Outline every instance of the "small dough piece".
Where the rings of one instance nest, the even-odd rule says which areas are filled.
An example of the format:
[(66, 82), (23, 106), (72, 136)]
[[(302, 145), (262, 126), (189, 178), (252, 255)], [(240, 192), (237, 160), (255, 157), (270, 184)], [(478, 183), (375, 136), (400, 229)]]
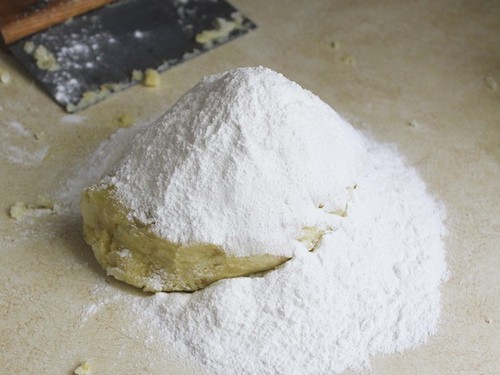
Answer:
[(243, 29), (243, 20), (242, 15), (236, 12), (230, 16), (233, 18), (228, 20), (221, 18), (216, 18), (216, 28), (209, 30), (205, 30), (199, 33), (195, 37), (195, 41), (200, 44), (201, 44), (206, 48), (211, 48), (214, 42), (222, 42), (226, 41), (234, 30)]
[(112, 188), (89, 188), (84, 192), (81, 203), (81, 210), (84, 221), (84, 238), (92, 247), (99, 264), (112, 276), (117, 279), (151, 292), (166, 291), (196, 291), (220, 279), (247, 275), (273, 268), (287, 261), (288, 257), (260, 254), (249, 257), (230, 256), (217, 246), (208, 244), (192, 244), (184, 245), (173, 243), (156, 235), (145, 225), (137, 221), (130, 221), (127, 216), (127, 210), (120, 202)]
[(42, 70), (53, 71), (59, 70), (61, 68), (57, 62), (55, 55), (47, 49), (44, 45), (40, 45), (36, 46), (33, 42), (29, 41), (23, 45), (23, 49), (27, 54), (32, 55), (36, 62), (38, 68)]
[(24, 46), (23, 44), (23, 49), (26, 53), (32, 55), (36, 47), (36, 45), (31, 41), (27, 41), (29, 42), (25, 42)]
[(86, 362), (84, 362), (73, 371), (74, 375), (90, 375), (91, 373), (91, 369), (90, 365)]
[(29, 212), (29, 208), (27, 204), (24, 202), (16, 202), (15, 204), (10, 207), (9, 213), (10, 217), (17, 220)]
[(60, 68), (53, 53), (48, 50), (45, 46), (41, 45), (34, 50), (33, 55), (36, 61), (38, 68), (42, 70), (53, 71), (59, 70)]
[(160, 86), (161, 82), (161, 78), (159, 74), (156, 70), (152, 69), (148, 69), (144, 72), (143, 85), (144, 85), (148, 87), (156, 87)]
[(117, 116), (113, 119), (113, 123), (117, 126), (121, 128), (128, 128), (132, 126), (134, 124), (135, 120), (133, 116), (127, 113)]
[(7, 84), (11, 82), (11, 77), (9, 72), (0, 68), (0, 83), (5, 84)]
[(9, 214), (11, 218), (18, 220), (28, 215), (37, 216), (42, 216), (49, 215), (58, 211), (58, 206), (54, 202), (47, 198), (42, 196), (38, 196), (35, 204), (30, 204), (23, 202), (17, 202), (10, 207)]
[(144, 73), (142, 71), (138, 70), (133, 70), (131, 76), (133, 81), (142, 82), (144, 78)]

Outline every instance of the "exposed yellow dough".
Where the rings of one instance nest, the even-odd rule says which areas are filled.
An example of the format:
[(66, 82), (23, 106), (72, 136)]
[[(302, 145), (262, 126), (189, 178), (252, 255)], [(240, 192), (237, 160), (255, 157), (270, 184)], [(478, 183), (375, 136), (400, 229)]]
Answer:
[(196, 291), (220, 279), (248, 275), (272, 269), (288, 260), (288, 257), (264, 254), (241, 257), (232, 256), (216, 245), (195, 243), (183, 245), (171, 242), (154, 234), (147, 226), (137, 221), (130, 221), (127, 215), (128, 211), (116, 196), (115, 189), (111, 187), (101, 189), (94, 187), (83, 191), (81, 204), (84, 238), (91, 246), (98, 261), (108, 274), (120, 280), (148, 291)]

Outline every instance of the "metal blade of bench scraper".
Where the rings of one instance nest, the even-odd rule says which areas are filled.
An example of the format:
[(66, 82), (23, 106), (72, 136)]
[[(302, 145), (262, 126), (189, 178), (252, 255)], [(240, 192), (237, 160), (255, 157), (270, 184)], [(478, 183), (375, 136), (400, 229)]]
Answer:
[[(12, 44), (9, 48), (16, 57), (62, 107), (71, 112), (78, 111), (136, 83), (132, 76), (133, 70), (142, 71), (150, 68), (162, 71), (241, 35), (256, 27), (254, 23), (242, 15), (231, 5), (223, 0), (147, 0), (123, 0), (78, 17)], [(32, 42), (35, 47), (44, 46), (56, 59), (59, 69), (51, 71), (40, 69), (32, 53), (26, 52), (26, 42)], [(205, 35), (205, 40), (200, 40), (199, 35)], [(207, 30), (215, 32), (202, 34)]]

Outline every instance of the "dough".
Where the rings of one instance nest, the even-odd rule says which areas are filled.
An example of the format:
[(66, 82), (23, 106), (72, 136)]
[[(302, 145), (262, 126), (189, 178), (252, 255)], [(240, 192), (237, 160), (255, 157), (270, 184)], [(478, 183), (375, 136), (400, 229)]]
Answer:
[[(154, 234), (144, 225), (137, 221), (130, 221), (127, 216), (127, 210), (117, 198), (113, 188), (89, 188), (84, 192), (81, 203), (81, 208), (84, 224), (83, 230), (86, 242), (90, 244), (99, 263), (109, 274), (117, 279), (148, 291), (196, 291), (220, 279), (246, 275), (273, 268), (289, 259), (288, 257), (260, 254), (249, 257), (241, 257), (229, 256), (218, 246), (206, 244), (196, 244), (184, 245), (173, 243)], [(316, 233), (304, 238), (305, 242), (318, 234)]]

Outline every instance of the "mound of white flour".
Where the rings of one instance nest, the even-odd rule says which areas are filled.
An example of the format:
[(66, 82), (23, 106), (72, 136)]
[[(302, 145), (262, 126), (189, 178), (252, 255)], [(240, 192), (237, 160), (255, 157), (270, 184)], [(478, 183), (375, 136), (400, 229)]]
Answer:
[(341, 213), (345, 210), (364, 155), (362, 142), (358, 134), (327, 105), (315, 95), (270, 69), (260, 68), (240, 68), (206, 78), (183, 96), (162, 118), (136, 137), (109, 177), (104, 179), (102, 183), (113, 185), (120, 200), (130, 211), (131, 218), (150, 225), (150, 229), (159, 236), (175, 243), (206, 243), (218, 245), (227, 253), (244, 256), (262, 253), (289, 256), (297, 249), (305, 249), (306, 245), (298, 241), (304, 228), (315, 228), (320, 231), (335, 227), (337, 219), (331, 212)]
[[(444, 251), (444, 210), (427, 192), (424, 184), (414, 169), (406, 165), (396, 149), (357, 134), (329, 108), (323, 108), (294, 95), (298, 87), (281, 78), (268, 84), (282, 81), (284, 97), (273, 102), (263, 91), (267, 80), (245, 87), (246, 98), (238, 98), (239, 90), (218, 92), (211, 77), (191, 92), (199, 104), (190, 104), (190, 97), (181, 99), (182, 109), (173, 119), (163, 118), (162, 122), (169, 122), (169, 137), (177, 138), (175, 152), (158, 151), (153, 127), (131, 143), (142, 142), (141, 150), (151, 156), (150, 165), (155, 168), (158, 154), (181, 159), (183, 147), (196, 147), (219, 156), (223, 164), (230, 160), (228, 153), (241, 151), (236, 144), (262, 138), (258, 144), (247, 144), (244, 148), (256, 152), (233, 157), (256, 157), (263, 165), (261, 170), (266, 171), (266, 163), (281, 163), (271, 151), (276, 143), (283, 148), (289, 147), (273, 133), (253, 137), (235, 125), (225, 149), (209, 149), (211, 137), (221, 137), (216, 125), (200, 129), (196, 123), (176, 127), (176, 122), (187, 116), (209, 124), (212, 118), (249, 124), (268, 119), (257, 117), (254, 108), (250, 119), (242, 112), (238, 118), (218, 118), (226, 103), (245, 102), (250, 106), (287, 106), (274, 120), (278, 128), (291, 116), (304, 116), (303, 127), (312, 131), (311, 135), (299, 126), (288, 130), (313, 139), (322, 157), (315, 171), (293, 169), (298, 165), (285, 166), (300, 179), (324, 173), (317, 181), (318, 185), (330, 183), (328, 190), (322, 185), (310, 190), (311, 196), (303, 196), (304, 202), (314, 202), (317, 212), (321, 204), (333, 203), (329, 210), (347, 205), (346, 217), (335, 215), (335, 230), (324, 235), (318, 247), (312, 253), (295, 245), (293, 258), (277, 269), (260, 276), (221, 280), (193, 294), (159, 293), (151, 296), (131, 294), (112, 285), (95, 288), (96, 303), (89, 305), (83, 316), (82, 325), (102, 312), (99, 306), (112, 305), (117, 308), (107, 309), (130, 323), (122, 328), (123, 333), (165, 358), (174, 351), (186, 361), (205, 369), (199, 374), (308, 374), (331, 374), (367, 366), (371, 355), (396, 352), (425, 343), (428, 336), (436, 331), (440, 313), (440, 287), (447, 274)], [(339, 126), (332, 134), (348, 141), (346, 145), (331, 144), (333, 151), (328, 149), (331, 139), (322, 140), (315, 136), (318, 127), (328, 126), (328, 118), (338, 119)], [(234, 188), (228, 176), (204, 195), (220, 200)], [(194, 184), (193, 190), (185, 185), (186, 201), (193, 210), (193, 202), (202, 196), (196, 181), (181, 181)], [(129, 160), (115, 167), (115, 177), (134, 172), (133, 168), (148, 168)], [(204, 154), (200, 152), (197, 159), (178, 163), (201, 176), (197, 168), (209, 168), (201, 160)], [(323, 111), (326, 123), (311, 123), (306, 120), (319, 116), (308, 111)], [(136, 189), (142, 189), (154, 182), (130, 179)], [(286, 207), (287, 199), (279, 204), (299, 222), (295, 207)], [(306, 149), (298, 147), (291, 159), (304, 166), (300, 153)], [(340, 192), (353, 182), (357, 184), (350, 197)], [(252, 72), (275, 77), (276, 73), (261, 68)], [(182, 195), (183, 185), (166, 187)], [(258, 207), (255, 212), (266, 223), (265, 211)], [(346, 161), (359, 170), (343, 170)], [(163, 212), (154, 210), (148, 214), (158, 219)], [(237, 79), (234, 71), (225, 74), (228, 80)], [(222, 170), (216, 166), (214, 176), (221, 179)], [(275, 236), (268, 228), (263, 228), (265, 236)], [(159, 202), (152, 200), (143, 207), (152, 207)], [(277, 234), (274, 243), (286, 243)], [(160, 207), (164, 207), (166, 196), (160, 198)], [(237, 202), (223, 202), (226, 209)], [(340, 168), (338, 181), (334, 177), (336, 168)], [(281, 92), (275, 87), (267, 87), (273, 93)], [(168, 171), (171, 177), (183, 171)], [(195, 131), (205, 131), (204, 136), (196, 135)], [(232, 165), (223, 165), (230, 174)], [(196, 199), (186, 192), (200, 194)], [(162, 160), (167, 166), (172, 164), (170, 160)], [(279, 188), (288, 197), (285, 186)], [(341, 161), (329, 158), (340, 155)], [(363, 144), (363, 152), (356, 149)]]

